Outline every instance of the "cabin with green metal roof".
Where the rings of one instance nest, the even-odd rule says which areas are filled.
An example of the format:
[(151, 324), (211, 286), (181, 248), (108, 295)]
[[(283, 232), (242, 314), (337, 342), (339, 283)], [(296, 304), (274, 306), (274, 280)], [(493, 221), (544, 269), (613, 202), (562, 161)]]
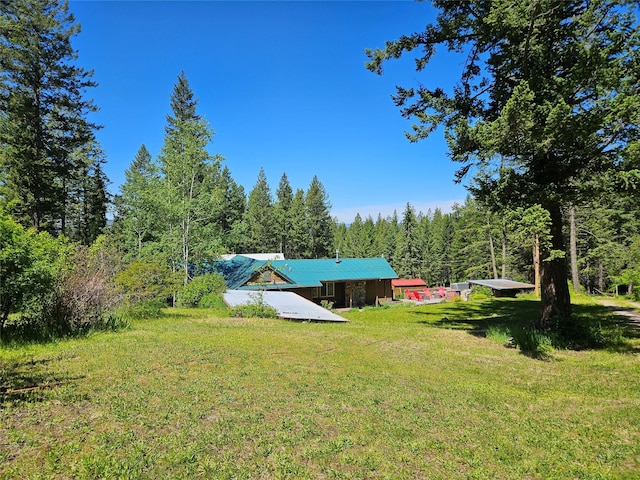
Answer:
[(271, 290), (290, 291), (319, 304), (323, 301), (333, 302), (334, 307), (358, 307), (366, 305), (376, 305), (393, 300), (391, 280), (399, 277), (384, 258), (344, 258), (322, 259), (264, 260), (238, 255), (230, 259), (216, 262), (213, 268), (224, 277), (228, 288), (232, 290)]

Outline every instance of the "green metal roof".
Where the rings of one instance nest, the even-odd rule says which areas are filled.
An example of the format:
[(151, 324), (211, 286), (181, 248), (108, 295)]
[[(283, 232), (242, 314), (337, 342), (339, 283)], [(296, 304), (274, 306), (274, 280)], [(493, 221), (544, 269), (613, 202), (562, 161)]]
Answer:
[(281, 260), (264, 261), (247, 258), (239, 255), (228, 261), (216, 262), (216, 270), (224, 276), (229, 289), (250, 288), (257, 288), (256, 284), (248, 287), (244, 285), (256, 272), (268, 268), (274, 271), (290, 283), (260, 286), (260, 288), (293, 288), (322, 286), (322, 282), (332, 282), (362, 280), (393, 279), (399, 277), (384, 258), (344, 258), (339, 260), (333, 259), (315, 259)]

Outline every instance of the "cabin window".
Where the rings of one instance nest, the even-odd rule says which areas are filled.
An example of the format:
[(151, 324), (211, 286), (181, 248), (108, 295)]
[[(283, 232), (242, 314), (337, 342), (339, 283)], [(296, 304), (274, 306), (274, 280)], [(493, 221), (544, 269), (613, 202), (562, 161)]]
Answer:
[(327, 282), (323, 283), (321, 287), (315, 287), (313, 297), (315, 298), (334, 297), (334, 282)]

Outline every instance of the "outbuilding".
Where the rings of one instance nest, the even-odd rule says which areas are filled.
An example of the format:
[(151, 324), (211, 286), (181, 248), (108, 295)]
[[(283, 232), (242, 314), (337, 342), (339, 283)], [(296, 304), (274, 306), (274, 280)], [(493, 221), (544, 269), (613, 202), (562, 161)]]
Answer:
[(428, 286), (424, 280), (417, 278), (413, 279), (393, 279), (391, 283), (393, 290), (394, 298), (398, 298), (399, 296), (404, 295), (406, 290), (413, 292), (422, 292)]
[(486, 280), (469, 280), (468, 282), (472, 289), (474, 285), (477, 285), (487, 287), (491, 289), (495, 297), (514, 297), (519, 293), (530, 293), (534, 291), (535, 285), (527, 283), (514, 281), (507, 279), (490, 279)]

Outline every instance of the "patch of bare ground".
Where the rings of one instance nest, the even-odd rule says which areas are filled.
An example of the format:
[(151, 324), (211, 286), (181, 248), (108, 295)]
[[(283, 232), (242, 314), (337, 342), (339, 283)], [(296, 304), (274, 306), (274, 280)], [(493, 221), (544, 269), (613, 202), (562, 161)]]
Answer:
[(635, 329), (640, 331), (640, 313), (637, 311), (640, 310), (640, 303), (629, 303), (630, 307), (620, 305), (614, 301), (605, 299), (598, 300), (600, 304), (609, 308), (617, 315), (625, 317), (628, 321)]

